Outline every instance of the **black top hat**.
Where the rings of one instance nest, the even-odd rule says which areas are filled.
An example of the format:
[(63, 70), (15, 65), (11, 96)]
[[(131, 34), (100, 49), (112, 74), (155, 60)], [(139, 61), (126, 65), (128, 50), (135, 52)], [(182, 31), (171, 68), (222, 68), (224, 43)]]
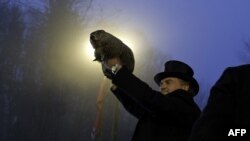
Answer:
[(199, 89), (199, 85), (197, 81), (193, 78), (194, 73), (191, 67), (188, 65), (182, 62), (174, 60), (170, 60), (172, 61), (167, 61), (165, 64), (165, 68), (164, 72), (161, 72), (155, 75), (154, 79), (157, 84), (160, 85), (160, 81), (165, 78), (168, 77), (174, 77), (179, 78), (185, 81), (189, 82), (195, 93), (194, 95), (196, 95), (198, 93)]

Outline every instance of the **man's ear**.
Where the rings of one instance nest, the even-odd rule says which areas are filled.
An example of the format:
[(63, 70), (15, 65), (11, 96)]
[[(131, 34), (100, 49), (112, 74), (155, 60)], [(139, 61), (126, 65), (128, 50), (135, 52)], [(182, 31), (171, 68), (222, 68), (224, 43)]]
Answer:
[(187, 84), (186, 84), (182, 86), (183, 89), (187, 91), (188, 91), (190, 86)]

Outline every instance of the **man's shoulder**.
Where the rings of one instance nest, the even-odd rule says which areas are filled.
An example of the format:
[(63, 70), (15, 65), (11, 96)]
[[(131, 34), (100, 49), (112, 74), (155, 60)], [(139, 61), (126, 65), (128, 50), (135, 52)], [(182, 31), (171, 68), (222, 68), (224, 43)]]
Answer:
[(232, 67), (228, 67), (225, 71), (234, 72), (235, 73), (243, 71), (249, 72), (250, 74), (249, 70), (250, 72), (250, 64), (243, 64), (245, 65), (241, 65)]
[(246, 65), (242, 65), (231, 67), (229, 67), (226, 69), (225, 70), (220, 78), (216, 83), (218, 85), (223, 84), (227, 83), (225, 84), (231, 83), (229, 84), (235, 87), (236, 87), (236, 85), (241, 87), (242, 86), (244, 85), (242, 84), (249, 84), (250, 72), (250, 64), (244, 64)]

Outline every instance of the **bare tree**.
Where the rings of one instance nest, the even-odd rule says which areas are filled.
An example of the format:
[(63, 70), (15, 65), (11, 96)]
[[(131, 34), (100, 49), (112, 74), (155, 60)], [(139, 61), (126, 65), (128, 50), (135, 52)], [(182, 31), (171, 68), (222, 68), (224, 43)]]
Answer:
[(243, 45), (242, 47), (241, 45), (242, 49), (238, 54), (239, 59), (240, 59), (245, 63), (250, 63), (250, 39), (246, 39), (242, 41)]
[(250, 40), (244, 42), (245, 46), (246, 53), (245, 54), (245, 59), (247, 63), (250, 63)]
[(16, 5), (10, 5), (10, 1), (1, 1), (0, 4), (0, 63), (0, 79), (1, 77), (0, 86), (0, 96), (1, 110), (0, 117), (0, 140), (5, 141), (15, 139), (15, 129), (17, 126), (16, 118), (18, 114), (17, 107), (17, 102), (19, 98), (19, 92), (21, 88), (20, 85), (22, 82), (23, 76), (22, 71), (23, 67), (20, 62), (22, 58), (22, 54), (23, 40), (22, 36), (25, 26), (22, 21), (23, 20), (22, 15), (20, 8)]
[(39, 1), (46, 7), (40, 10), (28, 5), (27, 1), (15, 0), (2, 0), (0, 3), (0, 76), (1, 79), (0, 84), (0, 141), (15, 140), (37, 140), (58, 140), (62, 141), (71, 140), (83, 140), (86, 135), (83, 131), (85, 129), (83, 116), (84, 118), (84, 92), (87, 93), (90, 89), (78, 84), (84, 81), (78, 76), (83, 69), (83, 67), (76, 68), (73, 64), (75, 63), (74, 53), (78, 51), (78, 46), (81, 36), (81, 32), (84, 28), (82, 23), (83, 18), (78, 16), (78, 11), (75, 7), (75, 5), (83, 4), (81, 8), (90, 6), (91, 0), (72, 0), (68, 1), (50, 0), (43, 0)]

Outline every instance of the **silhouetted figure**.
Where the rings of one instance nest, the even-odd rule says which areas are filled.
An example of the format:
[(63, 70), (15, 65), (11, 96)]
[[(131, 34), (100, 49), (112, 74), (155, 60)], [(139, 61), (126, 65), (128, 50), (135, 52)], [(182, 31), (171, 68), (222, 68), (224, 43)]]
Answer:
[[(222, 75), (216, 83), (212, 88), (208, 102), (203, 112), (200, 117), (195, 124), (191, 135), (189, 141), (213, 141), (229, 139), (233, 140), (238, 141), (245, 138), (249, 133), (247, 133), (242, 136), (239, 134), (237, 135), (241, 137), (234, 137), (232, 132), (236, 133), (235, 129), (248, 128), (247, 132), (250, 132), (250, 108), (249, 110), (250, 104), (250, 64), (246, 65), (243, 65), (235, 67), (230, 67), (225, 70)], [(231, 132), (230, 134), (230, 129), (233, 129)]]

